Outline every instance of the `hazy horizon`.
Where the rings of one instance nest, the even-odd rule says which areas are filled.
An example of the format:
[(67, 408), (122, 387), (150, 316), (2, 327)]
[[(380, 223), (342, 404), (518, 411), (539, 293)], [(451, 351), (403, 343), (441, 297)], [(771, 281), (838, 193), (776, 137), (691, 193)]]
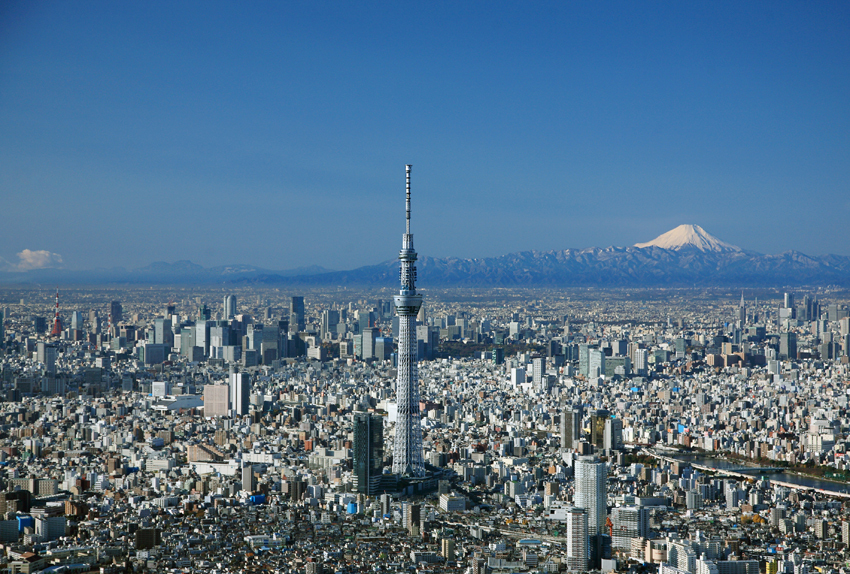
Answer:
[(397, 4), (162, 2), (138, 4), (5, 2), (0, 7), (0, 181), (4, 199), (0, 258), (16, 269), (141, 267), (157, 261), (189, 260), (205, 267), (240, 264), (280, 270), (316, 265), (342, 271), (394, 259), (403, 230), (404, 164), (413, 163), (413, 234), (421, 257), (492, 257), (520, 251), (617, 246), (647, 242), (681, 224), (696, 224), (721, 240), (760, 253), (850, 254), (845, 225), (850, 212), (850, 109), (850, 6), (842, 3), (741, 5), (730, 1), (700, 5), (612, 3), (462, 3)]

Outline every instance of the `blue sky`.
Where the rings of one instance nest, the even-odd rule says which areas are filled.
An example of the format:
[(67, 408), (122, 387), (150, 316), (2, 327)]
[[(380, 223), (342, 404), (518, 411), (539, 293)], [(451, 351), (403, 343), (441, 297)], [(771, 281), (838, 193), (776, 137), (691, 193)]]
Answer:
[(0, 257), (14, 263), (20, 251), (57, 253), (68, 268), (140, 266), (153, 261), (188, 259), (206, 266), (241, 262), (277, 269), (316, 264), (340, 270), (394, 258), (403, 230), (404, 163), (413, 163), (413, 232), (422, 255), (480, 257), (524, 250), (617, 245), (646, 241), (682, 223), (695, 223), (727, 242), (769, 254), (795, 249), (812, 254), (850, 254), (850, 4), (823, 2), (420, 2), (7, 2), (0, 3)]

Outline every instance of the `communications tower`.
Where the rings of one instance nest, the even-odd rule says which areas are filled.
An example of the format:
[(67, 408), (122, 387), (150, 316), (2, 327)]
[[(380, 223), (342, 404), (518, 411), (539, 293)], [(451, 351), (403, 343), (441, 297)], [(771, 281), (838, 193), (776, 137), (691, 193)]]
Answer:
[(415, 289), (416, 271), (415, 263), (417, 255), (413, 245), (413, 236), (410, 231), (410, 183), (411, 165), (406, 165), (406, 230), (399, 255), (401, 291), (394, 298), (399, 320), (398, 355), (398, 374), (396, 391), (397, 409), (393, 457), (393, 473), (410, 477), (420, 477), (425, 475), (422, 448), (422, 433), (420, 423), (419, 388), (417, 358), (417, 342), (415, 334), (415, 325), (416, 317), (422, 304), (422, 296), (417, 294)]
[(60, 337), (62, 333), (63, 327), (62, 322), (59, 315), (59, 292), (57, 286), (55, 308), (55, 313), (53, 325), (50, 336)]

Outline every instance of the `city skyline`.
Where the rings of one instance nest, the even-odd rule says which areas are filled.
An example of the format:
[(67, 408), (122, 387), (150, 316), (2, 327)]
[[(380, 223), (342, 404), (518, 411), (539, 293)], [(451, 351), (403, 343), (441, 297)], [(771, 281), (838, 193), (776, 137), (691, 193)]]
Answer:
[(188, 3), (136, 6), (6, 3), (0, 10), (0, 184), (4, 192), (3, 260), (24, 270), (61, 264), (70, 269), (140, 267), (154, 261), (190, 260), (206, 267), (237, 263), (284, 270), (318, 263), (335, 270), (383, 262), (382, 240), (394, 236), (392, 168), (407, 161), (421, 165), (421, 249), (434, 257), (489, 257), (520, 251), (635, 244), (687, 223), (699, 225), (732, 244), (763, 253), (850, 254), (850, 244), (840, 235), (850, 208), (847, 191), (848, 7), (840, 3), (755, 6), (719, 3), (706, 6), (517, 4), (342, 7), (328, 4), (231, 6)]

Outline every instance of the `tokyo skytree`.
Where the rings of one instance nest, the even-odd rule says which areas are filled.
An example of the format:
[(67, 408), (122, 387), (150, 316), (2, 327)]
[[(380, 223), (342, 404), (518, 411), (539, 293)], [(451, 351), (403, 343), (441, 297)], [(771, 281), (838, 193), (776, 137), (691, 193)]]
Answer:
[(399, 319), (398, 354), (398, 374), (396, 391), (397, 409), (393, 457), (393, 473), (411, 477), (420, 477), (425, 475), (422, 448), (422, 433), (420, 423), (419, 388), (417, 358), (417, 344), (415, 328), (416, 317), (422, 304), (422, 296), (417, 294), (415, 289), (416, 271), (415, 263), (417, 255), (413, 245), (413, 236), (410, 231), (410, 183), (411, 165), (406, 165), (406, 232), (403, 236), (402, 248), (399, 253), (401, 290), (394, 300)]

